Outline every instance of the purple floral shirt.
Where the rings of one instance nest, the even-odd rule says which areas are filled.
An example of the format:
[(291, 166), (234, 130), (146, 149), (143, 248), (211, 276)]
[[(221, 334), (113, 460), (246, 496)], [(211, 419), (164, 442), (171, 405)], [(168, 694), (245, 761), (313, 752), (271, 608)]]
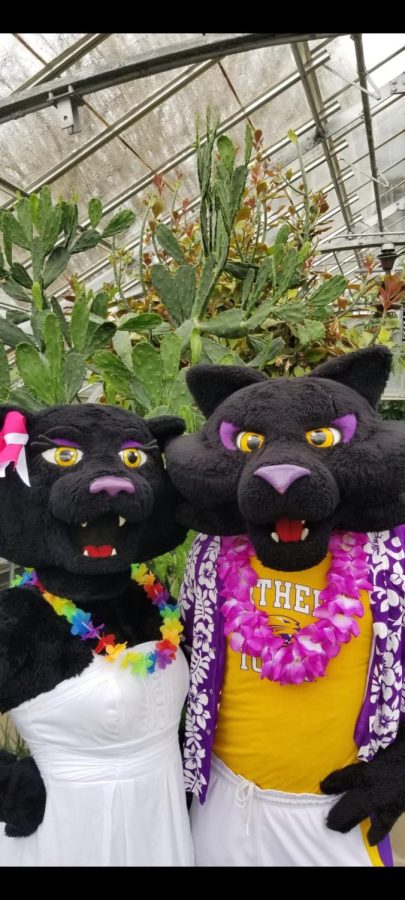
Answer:
[[(184, 771), (186, 790), (195, 793), (203, 804), (205, 799), (210, 775), (211, 757), (224, 673), (226, 643), (224, 635), (223, 618), (220, 611), (223, 600), (219, 596), (221, 585), (216, 566), (220, 548), (220, 538), (202, 534), (196, 538), (190, 552), (180, 597), (184, 627), (185, 648), (190, 654), (190, 687), (187, 702), (184, 749)], [(373, 620), (373, 638), (367, 687), (353, 736), (359, 748), (358, 759), (370, 761), (378, 749), (387, 747), (396, 737), (401, 717), (405, 717), (405, 524), (391, 531), (369, 533), (365, 549), (369, 562), (371, 584), (370, 601)]]

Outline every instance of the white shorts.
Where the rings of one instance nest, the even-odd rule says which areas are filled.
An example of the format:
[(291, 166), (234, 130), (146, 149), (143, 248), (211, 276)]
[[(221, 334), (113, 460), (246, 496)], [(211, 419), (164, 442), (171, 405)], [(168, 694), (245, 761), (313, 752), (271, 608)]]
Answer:
[(263, 867), (268, 866), (292, 867), (375, 866), (393, 865), (388, 840), (384, 841), (384, 850), (369, 846), (366, 836), (369, 825), (368, 821), (344, 834), (327, 829), (326, 822), (328, 812), (339, 797), (311, 794), (292, 794), (271, 790), (261, 790), (254, 783), (234, 774), (217, 758), (213, 757), (210, 781), (206, 802), (202, 805), (194, 797), (191, 810), (191, 821), (195, 852), (195, 865), (201, 866)]

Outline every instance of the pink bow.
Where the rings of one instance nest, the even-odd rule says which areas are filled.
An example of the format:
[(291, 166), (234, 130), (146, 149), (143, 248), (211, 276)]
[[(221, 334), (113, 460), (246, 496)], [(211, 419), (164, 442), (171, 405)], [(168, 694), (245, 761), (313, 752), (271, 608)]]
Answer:
[(28, 440), (28, 436), (25, 417), (20, 413), (16, 411), (12, 411), (6, 414), (3, 426), (0, 432), (0, 477), (5, 477), (8, 464), (13, 463), (14, 467), (22, 481), (30, 487), (30, 482), (28, 473), (25, 450), (25, 445)]

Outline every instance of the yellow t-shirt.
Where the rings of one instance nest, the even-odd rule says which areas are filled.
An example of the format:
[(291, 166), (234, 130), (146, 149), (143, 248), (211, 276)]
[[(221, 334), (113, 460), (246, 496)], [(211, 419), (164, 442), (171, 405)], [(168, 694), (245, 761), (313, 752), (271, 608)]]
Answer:
[[(357, 751), (353, 736), (355, 726), (365, 693), (372, 640), (372, 621), (368, 593), (364, 591), (360, 594), (365, 615), (359, 620), (360, 634), (342, 646), (339, 654), (329, 662), (325, 676), (314, 681), (296, 685), (281, 685), (260, 677), (261, 660), (233, 650), (227, 645), (226, 662), (214, 748), (214, 752), (229, 768), (262, 788), (298, 793), (321, 793), (319, 783), (330, 772), (356, 761)], [(320, 590), (326, 586), (326, 576), (330, 563), (330, 554), (317, 566), (300, 572), (281, 572), (265, 568), (257, 559), (250, 560), (259, 578), (252, 594), (256, 607), (268, 611), (269, 621), (276, 633), (290, 635), (317, 620), (312, 615)]]

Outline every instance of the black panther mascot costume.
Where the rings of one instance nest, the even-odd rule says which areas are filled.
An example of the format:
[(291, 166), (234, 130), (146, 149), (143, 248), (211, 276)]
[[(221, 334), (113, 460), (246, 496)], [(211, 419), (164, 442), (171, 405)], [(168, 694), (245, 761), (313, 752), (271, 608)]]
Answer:
[(199, 434), (170, 438), (166, 451), (169, 476), (184, 498), (179, 510), (180, 522), (201, 532), (191, 551), (182, 592), (186, 642), (191, 656), (191, 680), (185, 729), (184, 762), (187, 789), (195, 794), (191, 814), (197, 866), (376, 866), (391, 865), (388, 832), (405, 807), (404, 598), (405, 432), (403, 423), (380, 421), (375, 409), (389, 375), (391, 355), (384, 347), (374, 347), (323, 363), (307, 377), (271, 379), (249, 368), (198, 365), (189, 372), (188, 385), (207, 421)]
[(94, 405), (74, 405), (28, 413), (2, 408), (0, 440), (0, 552), (11, 561), (30, 568), (16, 580), (18, 585), (0, 594), (0, 710), (9, 712), (33, 756), (18, 761), (3, 750), (0, 761), (0, 814), (7, 827), (0, 837), (0, 866), (72, 866), (191, 865), (193, 857), (182, 776), (177, 725), (188, 686), (188, 667), (182, 652), (177, 652), (181, 627), (177, 611), (166, 592), (143, 563), (180, 543), (185, 531), (174, 523), (174, 493), (164, 469), (159, 448), (166, 437), (181, 434), (184, 422), (171, 416), (144, 421), (126, 410)]

